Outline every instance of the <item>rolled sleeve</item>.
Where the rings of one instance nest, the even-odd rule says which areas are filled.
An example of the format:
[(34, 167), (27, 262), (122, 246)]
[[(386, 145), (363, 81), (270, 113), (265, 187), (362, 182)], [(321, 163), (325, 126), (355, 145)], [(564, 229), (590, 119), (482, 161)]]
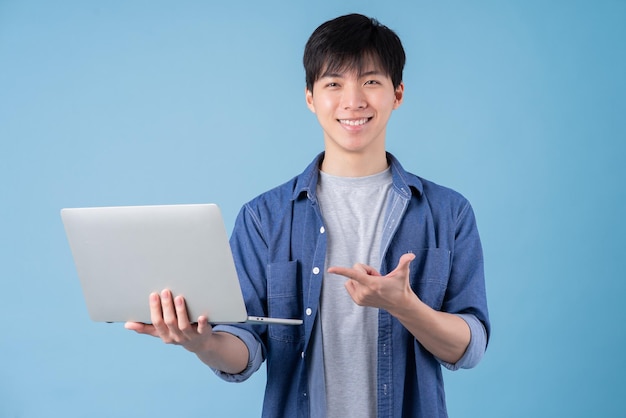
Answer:
[(475, 367), (481, 360), (486, 350), (487, 340), (487, 335), (485, 327), (477, 317), (471, 314), (458, 314), (458, 316), (463, 319), (469, 326), (471, 335), (469, 344), (463, 356), (455, 363), (448, 363), (439, 359), (438, 360), (443, 366), (450, 370), (455, 371), (459, 369), (467, 369)]
[(237, 383), (245, 381), (255, 372), (259, 369), (263, 361), (262, 346), (252, 333), (245, 329), (230, 325), (218, 325), (212, 328), (214, 332), (226, 332), (234, 335), (244, 342), (248, 349), (249, 357), (247, 367), (241, 373), (235, 374), (231, 374), (212, 368), (216, 375), (225, 381)]

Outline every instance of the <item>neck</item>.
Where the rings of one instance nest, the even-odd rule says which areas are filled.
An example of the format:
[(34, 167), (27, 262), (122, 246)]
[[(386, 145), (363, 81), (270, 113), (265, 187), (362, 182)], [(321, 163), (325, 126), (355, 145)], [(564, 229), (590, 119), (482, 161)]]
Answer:
[(388, 166), (386, 155), (385, 151), (370, 155), (364, 155), (355, 153), (336, 155), (327, 151), (321, 166), (321, 170), (326, 173), (336, 176), (347, 177), (363, 177), (379, 173), (385, 170)]

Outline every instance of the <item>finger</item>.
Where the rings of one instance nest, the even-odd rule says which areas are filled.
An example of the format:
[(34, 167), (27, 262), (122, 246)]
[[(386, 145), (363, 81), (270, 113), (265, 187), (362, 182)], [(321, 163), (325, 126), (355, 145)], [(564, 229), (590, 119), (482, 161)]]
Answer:
[(126, 322), (124, 326), (126, 329), (134, 331), (140, 334), (150, 335), (156, 337), (160, 336), (153, 325), (135, 322), (129, 322)]
[(177, 314), (174, 305), (173, 297), (171, 291), (166, 289), (161, 292), (161, 302), (163, 315), (163, 319), (170, 333), (177, 337), (181, 337), (182, 333), (179, 328)]
[(358, 263), (360, 264), (355, 264), (354, 269), (358, 271), (360, 271), (368, 275), (373, 276), (381, 276), (381, 274), (374, 268), (368, 265), (362, 264)]
[(370, 284), (373, 278), (361, 268), (357, 269), (357, 268), (332, 267), (327, 270), (330, 273), (340, 275), (353, 280), (361, 284), (366, 285)]
[(353, 280), (347, 280), (344, 284), (344, 286), (353, 300), (359, 299), (358, 298), (358, 289), (359, 283)]
[(166, 335), (168, 332), (167, 327), (164, 322), (161, 301), (159, 294), (155, 292), (150, 294), (149, 301), (151, 321), (157, 332), (161, 335)]
[(393, 275), (400, 274), (405, 273), (403, 274), (408, 274), (410, 268), (410, 264), (415, 258), (415, 254), (411, 253), (406, 253), (401, 256), (397, 266), (392, 272), (391, 274)]
[(326, 271), (329, 273), (344, 276), (348, 278), (354, 278), (352, 277), (358, 274), (364, 274), (361, 272), (359, 272), (352, 268), (340, 267), (331, 267)]
[(193, 333), (193, 329), (189, 320), (185, 302), (184, 297), (179, 295), (174, 300), (175, 309), (178, 322), (178, 328), (185, 334)]
[(367, 287), (355, 280), (347, 280), (344, 284), (345, 288), (352, 299), (358, 306), (366, 306), (379, 307), (375, 303), (371, 298), (372, 292), (371, 288)]
[(202, 334), (206, 332), (210, 332), (212, 330), (212, 326), (209, 324), (208, 319), (206, 316), (200, 316), (198, 319), (198, 323), (197, 330), (198, 334)]
[(144, 325), (143, 323), (133, 322), (132, 322), (129, 321), (124, 324), (125, 329), (136, 331), (140, 331), (143, 329)]

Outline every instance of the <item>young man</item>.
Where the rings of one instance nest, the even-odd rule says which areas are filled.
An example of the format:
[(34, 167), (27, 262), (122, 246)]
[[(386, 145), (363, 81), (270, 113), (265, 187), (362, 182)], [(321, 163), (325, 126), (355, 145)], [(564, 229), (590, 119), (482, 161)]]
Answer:
[(128, 329), (162, 338), (166, 343), (181, 344), (228, 381), (243, 381), (267, 361), (267, 381), (263, 417), (446, 417), (441, 365), (451, 369), (474, 367), (486, 349), (490, 326), (487, 311), (481, 246), (472, 209), (462, 195), (406, 172), (385, 149), (386, 129), (391, 113), (402, 104), (404, 91), (402, 77), (405, 55), (399, 38), (390, 29), (362, 15), (347, 15), (322, 24), (311, 36), (305, 48), (306, 104), (319, 120), (324, 135), (324, 151), (300, 175), (244, 205), (235, 223), (231, 243), (249, 315), (303, 318), (303, 326), (245, 325), (212, 327), (204, 316), (193, 325), (188, 318), (182, 296), (174, 297), (168, 290), (149, 296), (153, 325), (127, 323)]

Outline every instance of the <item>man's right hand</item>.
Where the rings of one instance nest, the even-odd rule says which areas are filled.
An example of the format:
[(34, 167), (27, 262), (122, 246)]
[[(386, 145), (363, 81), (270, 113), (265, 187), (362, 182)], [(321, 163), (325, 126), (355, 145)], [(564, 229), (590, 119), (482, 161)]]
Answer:
[(150, 294), (149, 298), (149, 302), (152, 324), (147, 324), (132, 322), (126, 322), (125, 328), (136, 331), (137, 333), (150, 335), (159, 338), (167, 344), (171, 344), (180, 345), (192, 352), (197, 353), (202, 351), (208, 346), (208, 341), (212, 336), (212, 327), (208, 322), (208, 318), (204, 316), (199, 317), (197, 323), (193, 324), (188, 317), (185, 300), (183, 296), (178, 296), (174, 298), (170, 290), (164, 289), (161, 294), (155, 293)]
[(174, 298), (170, 290), (166, 289), (159, 293), (150, 293), (149, 302), (152, 324), (148, 324), (133, 322), (125, 322), (125, 328), (143, 334), (159, 338), (167, 344), (181, 345), (189, 351), (194, 353), (206, 364), (216, 369), (233, 374), (239, 373), (247, 367), (249, 354), (246, 346), (237, 336), (224, 332), (214, 332), (206, 316), (200, 316), (196, 323), (191, 323), (188, 316), (184, 297), (179, 295)]

